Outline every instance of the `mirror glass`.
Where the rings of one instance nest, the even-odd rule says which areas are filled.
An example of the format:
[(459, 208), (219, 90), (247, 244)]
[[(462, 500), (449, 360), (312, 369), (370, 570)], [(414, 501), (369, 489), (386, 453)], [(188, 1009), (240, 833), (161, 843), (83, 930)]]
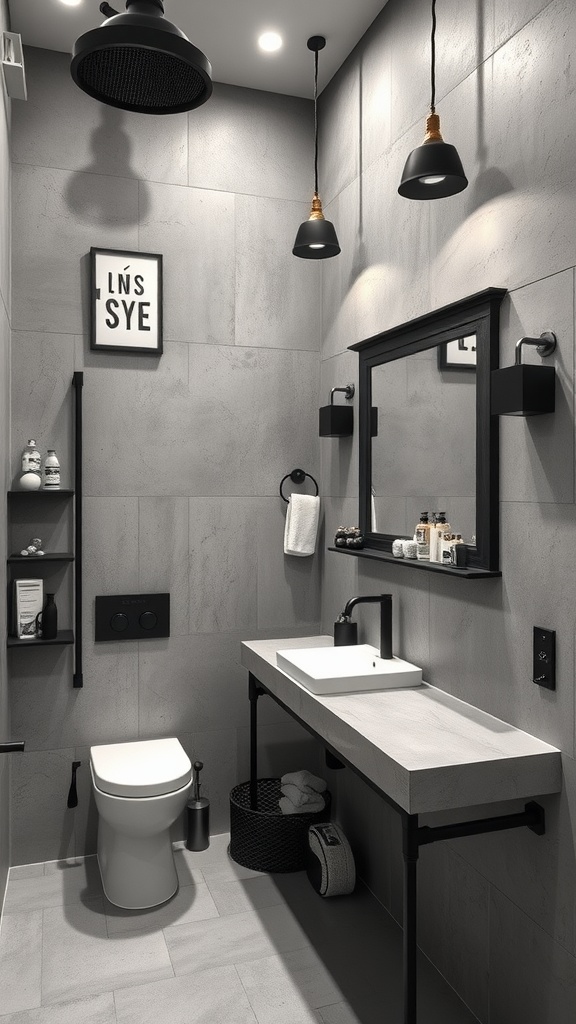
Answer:
[(476, 524), (476, 375), (475, 371), (476, 359), (476, 334), (454, 339), (437, 346), (375, 366), (371, 370), (372, 405), (378, 408), (378, 435), (371, 440), (372, 532), (411, 537), (422, 512), (444, 513), (453, 533), (460, 533), (467, 544), (475, 544)]

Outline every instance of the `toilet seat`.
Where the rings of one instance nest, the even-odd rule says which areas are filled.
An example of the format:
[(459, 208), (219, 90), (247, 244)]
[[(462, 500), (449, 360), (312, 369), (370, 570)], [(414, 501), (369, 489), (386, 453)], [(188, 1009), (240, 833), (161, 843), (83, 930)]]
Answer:
[(90, 757), (95, 785), (103, 792), (114, 796), (138, 798), (158, 796), (173, 793), (187, 785), (191, 778), (191, 762), (177, 738), (160, 739), (94, 746), (90, 748)]

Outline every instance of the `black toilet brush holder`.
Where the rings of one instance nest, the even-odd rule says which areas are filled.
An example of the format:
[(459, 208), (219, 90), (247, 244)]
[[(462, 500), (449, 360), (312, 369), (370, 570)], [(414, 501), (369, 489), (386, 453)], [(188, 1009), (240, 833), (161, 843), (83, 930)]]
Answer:
[(191, 851), (198, 852), (208, 848), (210, 839), (209, 822), (209, 811), (210, 801), (206, 798), (200, 796), (200, 785), (199, 774), (203, 767), (203, 763), (198, 761), (193, 764), (194, 778), (194, 796), (187, 802), (187, 831), (186, 848)]

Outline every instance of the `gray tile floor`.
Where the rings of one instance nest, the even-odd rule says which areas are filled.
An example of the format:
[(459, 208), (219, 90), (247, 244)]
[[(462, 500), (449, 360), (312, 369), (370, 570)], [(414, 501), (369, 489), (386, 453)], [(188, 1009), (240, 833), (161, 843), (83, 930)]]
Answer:
[[(269, 876), (238, 867), (227, 855), (228, 836), (216, 836), (205, 852), (175, 851), (181, 888), (172, 901), (152, 911), (123, 911), (110, 904), (103, 895), (96, 859), (28, 865), (11, 869), (0, 936), (0, 1024), (151, 1024), (160, 1021), (175, 1024), (401, 1024), (401, 946), (399, 929), (362, 885), (352, 896), (324, 900), (313, 892), (304, 873)], [(420, 1024), (471, 1024), (475, 1020), (423, 957), (419, 980)]]

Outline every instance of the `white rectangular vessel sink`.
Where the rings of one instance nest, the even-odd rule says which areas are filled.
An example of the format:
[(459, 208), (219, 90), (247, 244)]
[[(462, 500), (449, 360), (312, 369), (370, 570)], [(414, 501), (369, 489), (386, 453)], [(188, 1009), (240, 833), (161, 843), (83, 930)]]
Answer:
[(276, 652), (277, 666), (312, 692), (318, 694), (329, 694), (419, 686), (422, 682), (422, 673), (420, 668), (398, 658), (382, 659), (377, 649), (369, 645), (308, 648), (280, 650)]

